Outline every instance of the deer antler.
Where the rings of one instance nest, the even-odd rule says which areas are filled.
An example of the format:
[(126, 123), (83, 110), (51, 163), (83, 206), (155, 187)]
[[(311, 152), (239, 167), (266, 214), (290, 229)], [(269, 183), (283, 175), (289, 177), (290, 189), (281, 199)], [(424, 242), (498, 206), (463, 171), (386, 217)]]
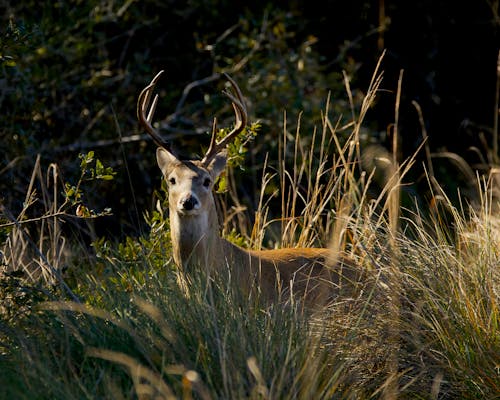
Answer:
[(151, 106), (146, 114), (147, 109), (151, 101), (152, 94), (157, 82), (164, 71), (162, 69), (152, 80), (149, 85), (142, 90), (138, 98), (137, 105), (137, 116), (140, 124), (152, 138), (157, 145), (164, 148), (170, 152), (171, 151), (171, 147), (170, 143), (166, 142), (153, 127), (151, 122), (155, 111), (158, 100), (158, 93), (154, 97)]
[[(244, 99), (240, 89), (232, 78), (228, 74), (224, 73), (224, 75), (231, 85), (235, 94), (224, 90), (224, 94), (232, 101), (232, 105), (235, 113), (236, 121), (235, 125), (231, 132), (218, 143), (216, 141), (216, 133), (215, 122), (208, 151), (202, 160), (203, 165), (208, 165), (216, 155), (230, 143), (245, 127), (247, 123), (248, 115)], [(158, 95), (153, 95), (153, 91), (160, 77), (164, 71), (162, 69), (141, 92), (138, 98), (137, 107), (137, 116), (140, 124), (152, 138), (157, 145), (164, 148), (170, 152), (171, 148), (170, 143), (164, 140), (154, 128), (151, 123), (156, 107), (158, 100)]]
[(207, 166), (215, 156), (231, 142), (245, 127), (247, 123), (248, 115), (244, 99), (240, 89), (233, 79), (228, 74), (224, 73), (224, 75), (230, 83), (236, 94), (226, 91), (223, 93), (232, 101), (232, 105), (235, 113), (236, 121), (235, 125), (231, 132), (218, 143), (216, 141), (216, 131), (215, 122), (208, 151), (202, 160), (203, 165)]

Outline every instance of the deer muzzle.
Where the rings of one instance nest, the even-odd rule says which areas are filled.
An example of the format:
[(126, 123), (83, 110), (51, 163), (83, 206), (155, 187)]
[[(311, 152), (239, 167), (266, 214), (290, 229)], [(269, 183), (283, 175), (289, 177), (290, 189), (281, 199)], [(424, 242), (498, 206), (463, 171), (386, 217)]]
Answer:
[(200, 203), (198, 199), (195, 195), (191, 194), (190, 194), (185, 197), (179, 200), (178, 206), (178, 210), (183, 214), (193, 214), (197, 212), (200, 208)]

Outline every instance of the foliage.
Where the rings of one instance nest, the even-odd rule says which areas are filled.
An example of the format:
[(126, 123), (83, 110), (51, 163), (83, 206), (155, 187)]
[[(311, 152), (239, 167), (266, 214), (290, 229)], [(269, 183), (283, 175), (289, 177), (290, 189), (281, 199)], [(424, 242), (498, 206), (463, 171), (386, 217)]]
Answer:
[[(256, 208), (258, 199), (242, 188), (258, 186), (266, 153), (272, 161), (279, 158), (278, 137), (285, 125), (289, 133), (295, 131), (298, 115), (302, 113), (302, 142), (311, 143), (315, 125), (319, 126), (327, 95), (331, 93), (330, 109), (342, 127), (356, 116), (369, 81), (371, 68), (387, 43), (389, 61), (386, 84), (379, 99), (371, 105), (377, 110), (364, 123), (360, 138), (363, 144), (374, 143), (388, 146), (393, 122), (392, 94), (401, 68), (405, 69), (405, 90), (402, 95), (400, 126), (404, 155), (411, 156), (422, 142), (413, 102), (418, 100), (427, 121), (445, 113), (433, 111), (439, 98), (447, 99), (444, 88), (463, 87), (451, 97), (466, 96), (457, 64), (478, 68), (495, 67), (496, 53), (486, 61), (464, 60), (461, 51), (457, 52), (460, 62), (454, 64), (433, 47), (448, 48), (443, 35), (429, 26), (424, 37), (425, 48), (410, 46), (403, 39), (411, 24), (400, 23), (406, 11), (401, 5), (363, 1), (348, 3), (328, 2), (320, 7), (301, 1), (288, 4), (254, 2), (243, 5), (226, 1), (215, 4), (204, 1), (178, 2), (93, 0), (88, 2), (72, 1), (26, 1), (10, 4), (2, 15), (3, 28), (0, 32), (0, 103), (1, 107), (0, 152), (5, 156), (0, 162), (0, 192), (14, 192), (2, 201), (16, 214), (22, 209), (21, 199), (34, 160), (39, 153), (43, 162), (57, 161), (69, 178), (77, 178), (79, 172), (72, 162), (77, 153), (98, 149), (102, 161), (118, 172), (113, 183), (88, 198), (89, 208), (101, 209), (108, 205), (115, 211), (104, 227), (96, 226), (99, 235), (108, 230), (120, 235), (135, 234), (144, 228), (139, 210), (150, 208), (152, 194), (159, 178), (151, 148), (138, 128), (134, 112), (137, 95), (157, 70), (165, 69), (168, 79), (162, 80), (158, 110), (158, 128), (189, 156), (197, 155), (207, 142), (213, 116), (217, 116), (221, 126), (230, 126), (232, 108), (218, 90), (223, 84), (219, 74), (226, 71), (239, 83), (248, 102), (251, 121), (260, 121), (259, 141), (253, 142), (246, 157), (247, 173), (234, 175), (238, 196), (247, 207)], [(488, 7), (456, 5), (445, 9), (437, 8), (427, 0), (418, 0), (413, 13), (427, 24), (456, 23), (445, 32), (466, 31), (460, 24), (483, 26), (484, 30), (468, 31), (470, 35), (486, 35), (497, 30)], [(490, 117), (467, 121), (467, 128), (481, 143), (472, 143), (475, 153), (467, 153), (467, 161), (486, 160), (484, 143), (490, 144)], [(453, 138), (458, 129), (451, 125), (430, 131), (429, 147), (432, 152), (455, 146), (454, 140), (442, 144), (446, 131)], [(441, 162), (434, 168), (441, 182), (447, 182), (451, 193), (455, 188), (456, 168)], [(436, 72), (436, 56), (445, 58), (451, 65), (450, 71)], [(456, 85), (439, 83), (455, 70), (460, 77)], [(494, 81), (485, 85), (481, 79), (473, 86), (482, 90), (494, 87)], [(489, 96), (475, 96), (476, 90), (470, 101), (474, 106)], [(489, 73), (471, 74), (476, 79), (495, 78)], [(135, 198), (131, 207), (132, 190), (147, 194)], [(423, 175), (419, 169), (412, 179), (418, 182)], [(350, 95), (346, 96), (344, 83), (351, 85)], [(496, 107), (481, 106), (482, 113)], [(338, 130), (338, 134), (345, 137), (349, 131)], [(448, 118), (460, 118), (452, 110)], [(415, 91), (415, 86), (428, 92)]]
[[(0, 186), (1, 198), (0, 359), (2, 398), (201, 398), (429, 398), (496, 398), (500, 390), (499, 269), (498, 172), (494, 163), (498, 156), (485, 138), (487, 157), (473, 168), (462, 156), (424, 146), (426, 173), (413, 172), (419, 156), (413, 152), (426, 134), (423, 111), (413, 104), (421, 120), (412, 127), (420, 136), (412, 142), (398, 130), (407, 128), (400, 82), (383, 85), (378, 63), (372, 78), (360, 67), (374, 62), (375, 45), (362, 57), (363, 45), (382, 40), (388, 21), (366, 28), (337, 10), (334, 20), (326, 11), (341, 5), (327, 2), (314, 10), (324, 15), (309, 20), (311, 9), (300, 2), (286, 5), (253, 3), (244, 7), (234, 2), (139, 2), (87, 1), (17, 3), (1, 14), (4, 22), (0, 36), (1, 136)], [(353, 295), (320, 310), (304, 310), (299, 302), (265, 304), (256, 292), (243, 296), (224, 269), (208, 278), (202, 269), (184, 275), (172, 263), (165, 189), (150, 177), (159, 175), (143, 135), (138, 140), (134, 112), (136, 95), (157, 69), (167, 68), (169, 78), (160, 89), (158, 128), (191, 156), (207, 145), (212, 118), (216, 114), (222, 136), (233, 119), (230, 103), (217, 93), (220, 73), (227, 72), (240, 84), (249, 104), (252, 123), (229, 149), (231, 167), (219, 185), (224, 236), (244, 247), (323, 246), (348, 253), (363, 271), (364, 280), (354, 283)], [(320, 36), (314, 25), (322, 21), (334, 28), (362, 30), (355, 33)], [(473, 192), (449, 195), (457, 181), (453, 170), (462, 173)], [(371, 3), (363, 1), (348, 7), (361, 7), (363, 21), (376, 9)], [(396, 94), (387, 119), (379, 112), (391, 91)], [(409, 158), (401, 157), (400, 137), (414, 145)], [(125, 227), (135, 214), (145, 223)], [(447, 18), (459, 9), (458, 5), (444, 10)], [(438, 79), (429, 73), (425, 81), (434, 86)], [(99, 222), (113, 233), (103, 237)], [(391, 152), (380, 145), (392, 138)], [(110, 205), (119, 217), (111, 222)], [(484, 173), (476, 182), (475, 168)], [(455, 166), (440, 165), (438, 158)], [(391, 51), (392, 62), (400, 55)], [(419, 0), (416, 9), (428, 3)]]
[(96, 211), (86, 206), (85, 202), (89, 187), (99, 181), (111, 181), (115, 173), (110, 167), (105, 167), (99, 159), (94, 158), (94, 151), (79, 156), (81, 173), (77, 181), (73, 183), (62, 180), (58, 164), (50, 164), (45, 174), (42, 169), (39, 156), (35, 164), (21, 212), (16, 216), (6, 207), (1, 207), (0, 230), (3, 238), (0, 249), (3, 276), (5, 271), (6, 284), (4, 292), (12, 291), (12, 299), (23, 299), (23, 285), (7, 279), (10, 274), (21, 277), (29, 284), (57, 286), (65, 293), (74, 298), (74, 294), (62, 277), (72, 256), (71, 252), (76, 237), (84, 233), (82, 226), (75, 234), (64, 228), (64, 222), (73, 221), (77, 227), (79, 221), (87, 222), (90, 231), (87, 235), (92, 236), (92, 225), (88, 222), (95, 218), (110, 216), (111, 208), (106, 208), (102, 211)]
[[(59, 398), (124, 398), (128, 392), (182, 398), (193, 392), (201, 398), (253, 398), (258, 395), (270, 398), (343, 398), (348, 395), (363, 399), (382, 392), (386, 384), (388, 358), (395, 350), (399, 356), (401, 393), (406, 398), (435, 398), (439, 396), (466, 398), (495, 398), (500, 380), (496, 368), (500, 346), (498, 334), (498, 261), (498, 222), (492, 215), (476, 214), (473, 226), (455, 209), (458, 242), (452, 244), (440, 225), (412, 225), (411, 238), (399, 233), (394, 251), (397, 270), (391, 268), (386, 224), (364, 216), (352, 215), (348, 226), (354, 238), (351, 245), (360, 264), (372, 272), (357, 296), (340, 301), (311, 320), (296, 306), (280, 304), (270, 306), (261, 303), (259, 299), (242, 297), (224, 271), (207, 279), (202, 270), (195, 271), (188, 277), (181, 275), (169, 262), (161, 264), (156, 234), (118, 246), (98, 244), (99, 257), (92, 269), (78, 273), (78, 293), (84, 304), (58, 300), (46, 303), (35, 302), (37, 313), (27, 312), (20, 315), (8, 341), (3, 340), (5, 350), (1, 359), (4, 394), (18, 398), (42, 397)], [(389, 307), (392, 291), (388, 284), (394, 273), (400, 283), (401, 307), (396, 320)], [(389, 332), (394, 323), (398, 328), (400, 340), (391, 346)], [(27, 365), (22, 374), (14, 375), (16, 365)], [(159, 212), (153, 219), (153, 225), (161, 220)]]
[[(232, 117), (230, 105), (213, 87), (222, 85), (216, 77), (222, 72), (228, 72), (240, 85), (249, 103), (250, 119), (261, 123), (259, 145), (251, 149), (249, 156), (254, 157), (257, 169), (262, 160), (262, 144), (266, 144), (265, 151), (277, 152), (276, 141), (272, 139), (282, 129), (284, 108), (288, 113), (288, 127), (292, 129), (299, 112), (303, 112), (309, 127), (315, 123), (313, 110), (320, 108), (327, 88), (335, 93), (344, 91), (340, 74), (323, 74), (319, 55), (314, 48), (317, 38), (300, 31), (300, 16), (270, 5), (264, 8), (246, 9), (228, 23), (226, 16), (234, 8), (227, 4), (223, 7), (208, 7), (203, 1), (184, 5), (173, 2), (126, 2), (122, 4), (94, 0), (89, 2), (43, 2), (37, 5), (24, 2), (13, 6), (5, 16), (0, 49), (3, 61), (0, 70), (3, 90), (0, 99), (3, 112), (0, 150), (5, 156), (0, 165), (0, 188), (4, 193), (9, 187), (22, 194), (26, 175), (36, 154), (42, 154), (42, 161), (49, 162), (56, 158), (67, 175), (76, 177), (79, 172), (71, 166), (75, 153), (97, 148), (103, 162), (119, 172), (114, 183), (99, 194), (114, 200), (109, 205), (115, 211), (114, 230), (126, 226), (124, 219), (128, 219), (126, 180), (133, 180), (135, 190), (152, 194), (154, 182), (149, 176), (158, 176), (150, 148), (130, 135), (138, 132), (134, 111), (137, 94), (157, 69), (167, 69), (168, 79), (163, 82), (158, 110), (160, 130), (174, 137), (177, 147), (190, 155), (200, 152), (199, 142), (207, 143), (212, 117), (216, 114), (221, 125), (228, 126)], [(90, 196), (89, 208), (103, 208), (101, 196)], [(21, 206), (14, 195), (5, 200), (9, 208), (18, 211)], [(136, 199), (136, 209), (146, 209), (147, 195)], [(348, 103), (335, 102), (338, 111), (347, 111)], [(179, 129), (190, 134), (184, 138), (177, 137)], [(203, 85), (200, 80), (207, 77), (209, 82)], [(239, 184), (244, 175), (236, 175)], [(186, 97), (179, 96), (184, 88)]]
[[(480, 188), (482, 202), (477, 208), (457, 209), (449, 199), (435, 199), (442, 204), (426, 215), (416, 208), (402, 219), (394, 210), (400, 197), (394, 196), (412, 165), (411, 159), (396, 167), (389, 154), (377, 153), (386, 160), (381, 194), (375, 198), (368, 196), (375, 171), (360, 174), (355, 142), (362, 119), (353, 124), (351, 139), (344, 146), (336, 142), (336, 129), (325, 115), (319, 153), (301, 150), (298, 140), (292, 170), (278, 170), (284, 194), (288, 185), (293, 193), (286, 196), (283, 219), (293, 221), (281, 232), (283, 242), (297, 240), (308, 244), (329, 238), (332, 250), (347, 252), (363, 271), (361, 281), (353, 283), (353, 294), (319, 310), (303, 309), (300, 301), (264, 303), (256, 292), (243, 295), (224, 268), (208, 277), (202, 268), (185, 275), (172, 264), (164, 191), (159, 192), (156, 208), (145, 216), (151, 233), (117, 243), (102, 238), (94, 242), (95, 257), (72, 265), (64, 279), (75, 295), (69, 302), (67, 292), (27, 290), (25, 298), (13, 299), (19, 308), (14, 320), (11, 309), (0, 313), (2, 385), (6, 398), (125, 398), (132, 396), (148, 398), (326, 398), (377, 398), (395, 394), (404, 398), (496, 398), (500, 382), (498, 367), (500, 350), (499, 321), (500, 254), (498, 250), (500, 224), (494, 213), (496, 202), (488, 180)], [(263, 200), (257, 212), (262, 218), (257, 237), (264, 237), (269, 225), (265, 218), (267, 201)], [(319, 228), (326, 222), (313, 216), (331, 213), (328, 234)], [(320, 152), (331, 144), (337, 149), (333, 161)], [(79, 160), (85, 171), (94, 158), (90, 153)], [(331, 187), (332, 197), (323, 198), (323, 185)], [(302, 212), (291, 204), (305, 201)], [(7, 300), (12, 292), (3, 288), (2, 293)], [(309, 214), (309, 209), (323, 210)]]

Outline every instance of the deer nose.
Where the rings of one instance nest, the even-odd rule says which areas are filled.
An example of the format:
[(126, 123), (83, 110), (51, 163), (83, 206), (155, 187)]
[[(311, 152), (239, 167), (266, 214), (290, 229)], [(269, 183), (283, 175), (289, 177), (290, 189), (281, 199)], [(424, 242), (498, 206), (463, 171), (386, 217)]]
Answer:
[(195, 196), (190, 196), (186, 198), (182, 200), (181, 200), (180, 204), (183, 210), (188, 211), (190, 211), (194, 209), (198, 206), (198, 201)]

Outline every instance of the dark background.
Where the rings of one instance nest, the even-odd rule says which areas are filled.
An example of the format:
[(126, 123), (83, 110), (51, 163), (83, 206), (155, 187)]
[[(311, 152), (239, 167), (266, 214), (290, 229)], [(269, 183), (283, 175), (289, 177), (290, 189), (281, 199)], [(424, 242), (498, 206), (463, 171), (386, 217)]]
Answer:
[[(421, 0), (411, 2), (381, 1), (294, 1), (290, 2), (186, 1), (156, 1), (119, 2), (93, 1), (22, 1), (0, 6), (1, 25), (0, 38), (0, 193), (1, 205), (15, 216), (22, 206), (36, 155), (41, 153), (44, 169), (52, 162), (58, 163), (66, 181), (75, 180), (79, 173), (78, 153), (94, 150), (103, 163), (118, 171), (112, 182), (88, 185), (85, 200), (90, 208), (112, 207), (115, 214), (98, 227), (99, 234), (134, 234), (141, 230), (143, 212), (154, 207), (153, 189), (160, 187), (160, 175), (154, 161), (154, 145), (146, 138), (119, 145), (119, 138), (143, 133), (136, 123), (135, 104), (139, 92), (160, 68), (167, 71), (159, 86), (161, 97), (155, 120), (161, 121), (162, 133), (169, 135), (180, 129), (202, 135), (177, 138), (174, 144), (187, 155), (199, 154), (207, 141), (212, 117), (217, 114), (222, 126), (230, 126), (233, 118), (229, 104), (220, 93), (225, 82), (216, 80), (191, 90), (179, 114), (172, 116), (186, 84), (222, 71), (229, 71), (247, 97), (252, 122), (260, 119), (262, 127), (247, 156), (245, 171), (238, 175), (241, 187), (259, 187), (259, 169), (266, 151), (275, 160), (285, 109), (291, 133), (302, 110), (302, 133), (306, 138), (319, 123), (329, 91), (331, 95), (331, 114), (349, 119), (350, 112), (341, 72), (348, 74), (357, 108), (366, 90), (379, 57), (386, 50), (381, 69), (385, 72), (381, 92), (366, 121), (364, 141), (390, 147), (390, 127), (394, 120), (395, 95), (400, 71), (404, 69), (400, 113), (402, 159), (413, 154), (422, 141), (422, 129), (411, 101), (417, 101), (422, 109), (432, 151), (452, 151), (483, 172), (491, 167), (494, 119), (496, 110), (499, 2), (480, 0), (460, 2)], [(451, 165), (435, 166), (445, 187), (454, 190), (463, 183)], [(254, 199), (242, 190), (241, 196), (254, 208)], [(422, 179), (417, 171), (409, 184)], [(234, 69), (243, 60), (243, 67)]]

